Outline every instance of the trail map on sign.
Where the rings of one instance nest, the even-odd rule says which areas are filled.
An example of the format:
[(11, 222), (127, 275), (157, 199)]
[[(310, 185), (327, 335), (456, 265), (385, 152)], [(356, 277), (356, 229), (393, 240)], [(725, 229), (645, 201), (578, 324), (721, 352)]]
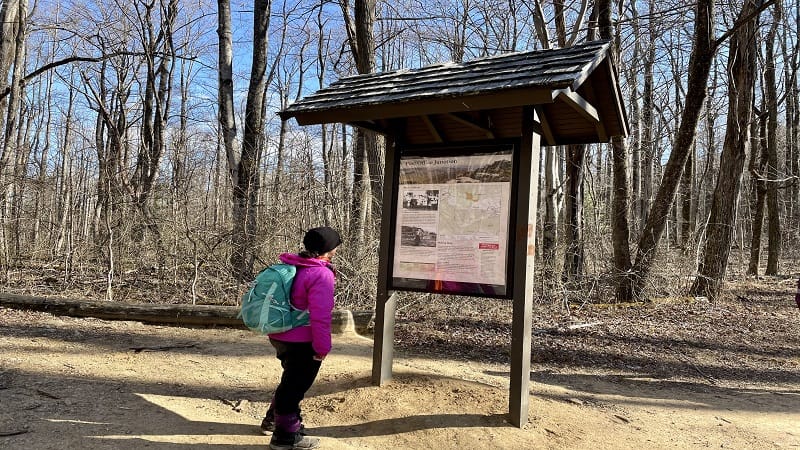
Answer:
[(441, 194), (440, 205), (439, 230), (441, 234), (450, 235), (483, 235), (488, 234), (497, 236), (506, 231), (500, 228), (507, 225), (501, 215), (503, 211), (502, 196), (503, 190), (501, 185), (481, 185), (457, 185), (452, 187), (449, 192)]

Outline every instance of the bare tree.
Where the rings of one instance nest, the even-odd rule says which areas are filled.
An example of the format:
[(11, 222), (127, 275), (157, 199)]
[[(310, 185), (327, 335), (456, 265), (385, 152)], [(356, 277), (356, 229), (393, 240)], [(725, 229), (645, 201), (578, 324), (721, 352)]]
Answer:
[[(641, 147), (642, 151), (638, 160), (634, 159), (634, 164), (639, 164), (638, 171), (641, 175), (640, 186), (638, 186), (639, 192), (634, 191), (634, 198), (638, 198), (638, 205), (635, 209), (637, 210), (640, 223), (638, 228), (642, 229), (646, 220), (652, 198), (654, 178), (655, 148), (656, 144), (655, 127), (654, 71), (656, 52), (656, 42), (658, 31), (656, 26), (655, 7), (655, 0), (648, 0), (649, 18), (647, 22), (647, 38), (646, 50), (644, 54), (644, 70), (642, 98), (642, 138)], [(634, 176), (634, 186), (636, 186), (636, 176)]]
[[(540, 191), (544, 204), (544, 213), (542, 221), (542, 251), (544, 280), (547, 284), (554, 280), (556, 249), (558, 241), (558, 219), (562, 205), (563, 192), (559, 168), (560, 159), (556, 153), (561, 150), (554, 146), (544, 147), (542, 154), (544, 158), (544, 189)], [(551, 47), (549, 34), (541, 5), (539, 0), (535, 0), (529, 4), (526, 3), (534, 18), (535, 30), (541, 46), (547, 50)]]
[[(19, 0), (4, 0), (0, 8), (0, 91), (5, 91), (8, 87), (9, 72), (13, 66), (17, 47), (16, 43), (20, 22), (18, 18), (21, 6)], [(6, 113), (7, 99), (4, 97), (0, 99), (0, 123), (5, 123), (4, 119)], [(4, 167), (4, 164), (0, 164), (0, 167)], [(0, 156), (5, 157), (5, 153)]]
[[(640, 209), (641, 203), (633, 199), (640, 199), (641, 183), (641, 157), (643, 142), (643, 111), (640, 101), (642, 94), (639, 79), (639, 74), (642, 69), (642, 47), (645, 43), (642, 37), (641, 19), (636, 1), (628, 2), (621, 0), (617, 3), (621, 21), (623, 12), (627, 10), (630, 32), (634, 37), (627, 63), (623, 63), (620, 57), (620, 26), (612, 28), (610, 0), (606, 6), (602, 1), (596, 5), (602, 6), (604, 12), (599, 17), (603, 39), (613, 39), (619, 69), (625, 76), (629, 91), (628, 101), (630, 125), (630, 134), (627, 140), (623, 141), (618, 138), (611, 138), (625, 143), (626, 196), (625, 211), (629, 216), (630, 223), (626, 225), (626, 230), (635, 237), (641, 226), (640, 222), (643, 215)], [(625, 273), (622, 269), (624, 264), (614, 268), (620, 273)], [(630, 253), (628, 249), (627, 268), (630, 269)], [(625, 247), (632, 236), (625, 235)], [(613, 160), (613, 155), (611, 167), (615, 167)], [(615, 243), (615, 248), (620, 246)]]
[[(354, 176), (350, 233), (355, 249), (363, 248), (365, 240), (369, 221), (380, 217), (379, 205), (382, 199), (383, 157), (376, 133), (359, 128), (355, 130), (354, 137), (355, 144), (354, 155)], [(376, 0), (355, 0), (352, 16), (349, 0), (339, 0), (345, 22), (349, 45), (359, 74), (373, 73), (375, 66), (375, 44), (373, 30), (375, 18)]]
[(57, 238), (53, 251), (57, 255), (63, 252), (64, 258), (65, 276), (69, 275), (72, 262), (71, 241), (73, 220), (72, 219), (73, 196), (74, 192), (72, 187), (72, 155), (71, 148), (73, 144), (73, 115), (76, 93), (76, 89), (70, 88), (68, 95), (67, 109), (65, 114), (63, 138), (61, 146), (60, 164), (58, 178), (60, 187), (56, 189), (57, 194), (56, 215), (58, 221)]
[(720, 163), (720, 171), (713, 199), (703, 258), (698, 270), (698, 274), (691, 289), (692, 294), (712, 298), (717, 296), (726, 271), (736, 217), (736, 210), (746, 152), (750, 137), (750, 124), (755, 83), (756, 50), (755, 41), (757, 22), (749, 19), (745, 23), (741, 20), (752, 16), (758, 7), (755, 0), (746, 0), (739, 16), (741, 26), (734, 31), (731, 41), (728, 68), (729, 80), (728, 97), (729, 101), (726, 132)]
[[(304, 87), (304, 49), (308, 43), (309, 37), (301, 44), (301, 49), (299, 53), (299, 63), (294, 67), (286, 67), (291, 65), (284, 59), (284, 49), (287, 44), (287, 37), (288, 31), (285, 26), (280, 35), (280, 40), (277, 52), (267, 78), (267, 86), (272, 85), (278, 73), (278, 64), (286, 72), (299, 72), (297, 87), (296, 98), (299, 98)], [(286, 120), (281, 120), (278, 135), (278, 142), (276, 150), (275, 165), (270, 208), (274, 209), (279, 206), (282, 194), (281, 190), (283, 181), (285, 160), (287, 151), (287, 143), (288, 124)], [(282, 110), (289, 106), (290, 98), (290, 76), (287, 75), (283, 81), (279, 75), (277, 85), (280, 101), (280, 109)], [(284, 3), (283, 19), (284, 23), (289, 21), (289, 16)], [(320, 73), (324, 73), (324, 61), (319, 61)], [(318, 20), (322, 10), (321, 5), (318, 9)], [(321, 22), (318, 28), (322, 33)]]
[(156, 13), (160, 20), (157, 30), (154, 21), (155, 2), (135, 5), (139, 21), (139, 32), (144, 48), (144, 56), (145, 76), (142, 102), (143, 106), (140, 133), (140, 143), (134, 172), (129, 188), (142, 222), (133, 230), (135, 239), (142, 240), (146, 230), (155, 236), (156, 250), (159, 256), (158, 267), (163, 268), (165, 250), (158, 222), (150, 204), (155, 182), (166, 146), (166, 130), (170, 109), (172, 86), (172, 74), (174, 67), (174, 53), (173, 30), (176, 17), (178, 4), (177, 0), (171, 0)]
[[(543, 268), (545, 281), (551, 283), (555, 269), (555, 252), (558, 239), (557, 223), (561, 205), (561, 195), (565, 198), (564, 232), (566, 248), (562, 276), (565, 281), (578, 279), (582, 274), (584, 261), (583, 218), (583, 199), (584, 167), (586, 156), (586, 145), (574, 145), (565, 147), (566, 156), (564, 184), (567, 192), (563, 193), (560, 172), (560, 160), (556, 155), (560, 148), (551, 147), (544, 151), (544, 188), (542, 193), (544, 205), (544, 211), (542, 241)], [(559, 49), (575, 43), (588, 8), (588, 1), (581, 2), (577, 16), (568, 36), (565, 2), (560, 0), (553, 2), (553, 10), (555, 44)], [(551, 48), (550, 35), (541, 2), (537, 0), (525, 5), (533, 17), (534, 28), (540, 45), (547, 49)]]
[(701, 241), (700, 235), (704, 234), (710, 208), (713, 198), (713, 191), (716, 178), (717, 164), (717, 132), (716, 121), (718, 116), (717, 109), (715, 102), (716, 93), (720, 85), (720, 72), (715, 64), (713, 73), (705, 103), (705, 115), (703, 123), (705, 133), (704, 164), (703, 170), (698, 177), (698, 183), (700, 187), (698, 194), (698, 198), (702, 204), (702, 223), (695, 232), (696, 241)]
[(233, 186), (233, 207), (232, 211), (233, 227), (233, 247), (231, 255), (231, 264), (234, 276), (238, 280), (243, 281), (251, 277), (255, 257), (257, 229), (257, 205), (259, 156), (262, 152), (264, 132), (264, 92), (266, 87), (267, 47), (271, 0), (256, 0), (254, 5), (252, 65), (246, 105), (244, 131), (241, 154), (236, 169), (236, 182)]
[(681, 247), (687, 251), (695, 230), (694, 213), (696, 209), (696, 205), (694, 189), (694, 181), (696, 178), (695, 168), (696, 154), (696, 143), (688, 155), (681, 179), (679, 190), (680, 199), (679, 204), (680, 213), (679, 240)]
[[(615, 275), (618, 277), (616, 299), (621, 300), (627, 300), (633, 297), (633, 280), (630, 273), (631, 265), (631, 258), (629, 242), (630, 232), (628, 218), (629, 191), (627, 162), (628, 158), (626, 142), (618, 136), (613, 138), (611, 142), (613, 173), (612, 184), (613, 184), (611, 220), (613, 257)], [(601, 38), (610, 40), (614, 37), (611, 17), (611, 0), (598, 0), (595, 6), (597, 11), (598, 23)], [(619, 61), (619, 46), (615, 44), (612, 54)]]
[[(19, 247), (19, 203), (21, 196), (19, 176), (22, 162), (27, 158), (27, 149), (22, 140), (22, 118), (20, 113), (24, 110), (23, 93), (23, 78), (26, 56), (26, 48), (28, 5), (27, 0), (18, 0), (3, 4), (2, 17), (12, 23), (2, 25), (3, 34), (0, 38), (2, 45), (0, 49), (0, 74), (4, 77), (0, 85), (5, 85), (7, 74), (13, 64), (10, 91), (10, 96), (5, 113), (5, 121), (0, 152), (0, 235), (0, 265), (7, 270), (13, 257), (18, 256), (16, 251)], [(15, 243), (13, 250), (9, 245), (9, 239)], [(12, 34), (6, 35), (6, 30)]]
[(773, 9), (773, 20), (765, 40), (766, 49), (764, 75), (764, 87), (766, 98), (767, 126), (767, 173), (762, 175), (769, 179), (767, 187), (768, 229), (768, 254), (766, 270), (766, 275), (777, 275), (779, 270), (778, 266), (781, 250), (781, 228), (780, 219), (781, 211), (779, 195), (779, 189), (778, 132), (778, 102), (774, 46), (778, 35), (778, 29), (782, 20), (782, 5), (780, 0), (776, 0)]
[(790, 24), (794, 23), (795, 29), (800, 20), (800, 2), (794, 2), (794, 17), (791, 17), (790, 11), (787, 7), (787, 13), (784, 17), (785, 31), (780, 40), (784, 65), (784, 83), (786, 91), (785, 127), (786, 131), (785, 154), (784, 158), (788, 177), (792, 180), (787, 190), (787, 228), (792, 230), (792, 239), (796, 241), (800, 240), (800, 101), (800, 88), (798, 84), (798, 57), (800, 57), (800, 41), (796, 28), (794, 32), (794, 47), (790, 49), (788, 44), (792, 28)]
[(761, 240), (765, 208), (766, 188), (766, 181), (763, 175), (768, 164), (767, 141), (767, 115), (756, 110), (757, 116), (753, 123), (753, 137), (751, 145), (750, 158), (748, 167), (751, 177), (751, 183), (753, 192), (752, 199), (752, 228), (750, 248), (750, 256), (747, 273), (751, 275), (758, 275), (761, 250)]
[[(564, 269), (562, 273), (562, 281), (576, 281), (582, 277), (585, 259), (584, 250), (585, 245), (583, 231), (584, 171), (587, 149), (587, 145), (570, 145), (566, 147), (565, 178), (566, 191), (565, 196), (565, 244)], [(565, 47), (567, 43), (567, 35), (564, 2), (560, 0), (554, 2), (554, 8), (557, 38), (559, 47)], [(586, 10), (586, 3), (581, 9), (582, 14), (576, 21), (577, 25), (583, 22), (583, 14)]]
[(231, 22), (230, 0), (218, 0), (218, 52), (219, 106), (218, 117), (227, 164), (231, 180), (231, 184), (238, 185), (236, 137), (237, 132), (235, 119), (234, 102), (233, 69), (233, 44)]
[[(116, 58), (103, 59), (98, 67), (90, 67), (80, 72), (84, 97), (90, 108), (96, 112), (93, 143), (98, 163), (97, 196), (91, 228), (93, 237), (98, 249), (106, 248), (111, 237), (107, 231), (126, 221), (121, 218), (126, 212), (126, 207), (129, 203), (124, 197), (130, 198), (132, 191), (127, 177), (131, 154), (129, 134), (131, 123), (128, 113), (128, 103), (132, 93), (133, 75), (138, 65), (132, 58), (124, 55)], [(97, 46), (102, 53), (111, 53), (112, 46), (125, 45), (128, 35), (117, 32), (123, 36), (97, 36)], [(118, 217), (114, 218), (114, 211), (118, 212)]]
[(566, 171), (565, 216), (564, 220), (565, 232), (565, 244), (564, 267), (562, 274), (562, 280), (566, 282), (579, 280), (582, 276), (584, 264), (583, 213), (584, 187), (584, 167), (586, 156), (586, 145), (568, 145), (566, 149)]
[[(9, 170), (13, 170), (10, 163), (16, 159), (17, 134), (21, 120), (19, 116), (22, 100), (23, 79), (26, 54), (27, 0), (18, 0), (4, 3), (3, 15), (11, 22), (7, 28), (4, 22), (3, 27), (4, 34), (1, 39), (3, 47), (0, 51), (2, 55), (3, 76), (4, 80), (1, 84), (5, 84), (5, 78), (12, 65), (13, 67), (11, 78), (10, 95), (5, 117), (4, 131), (2, 145), (0, 152), (0, 179), (6, 203), (14, 194), (6, 189), (15, 187), (8, 177)], [(6, 35), (7, 30), (10, 34)]]

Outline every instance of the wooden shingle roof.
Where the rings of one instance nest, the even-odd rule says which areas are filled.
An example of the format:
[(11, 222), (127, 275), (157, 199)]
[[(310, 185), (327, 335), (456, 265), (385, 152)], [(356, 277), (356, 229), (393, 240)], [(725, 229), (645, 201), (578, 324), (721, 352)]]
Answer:
[(594, 41), (562, 49), (510, 53), (471, 61), (460, 64), (451, 63), (435, 65), (412, 70), (404, 70), (346, 77), (298, 101), (279, 113), (283, 119), (294, 118), (302, 125), (325, 123), (346, 123), (376, 130), (388, 134), (398, 129), (404, 129), (404, 141), (411, 143), (448, 142), (503, 137), (516, 137), (520, 134), (521, 107), (536, 106), (545, 145), (607, 141), (610, 136), (627, 134), (627, 125), (615, 72), (611, 64), (608, 41)]

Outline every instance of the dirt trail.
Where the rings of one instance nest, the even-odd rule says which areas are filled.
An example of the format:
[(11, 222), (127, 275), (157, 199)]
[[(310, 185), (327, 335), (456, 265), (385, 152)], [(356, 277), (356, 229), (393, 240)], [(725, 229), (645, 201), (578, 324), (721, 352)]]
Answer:
[[(800, 448), (800, 383), (774, 387), (713, 384), (648, 378), (638, 375), (577, 371), (566, 373), (542, 373), (533, 368), (530, 405), (530, 423), (522, 430), (506, 423), (508, 366), (396, 355), (393, 381), (385, 387), (370, 386), (372, 340), (352, 334), (335, 336), (335, 346), (303, 407), (307, 425), (322, 441), (323, 449), (454, 449), (477, 448), (505, 449), (732, 448), (745, 449)], [(257, 429), (270, 392), (279, 375), (279, 366), (266, 340), (243, 330), (179, 328), (54, 316), (0, 308), (0, 449), (92, 449), (265, 448), (268, 441)]]

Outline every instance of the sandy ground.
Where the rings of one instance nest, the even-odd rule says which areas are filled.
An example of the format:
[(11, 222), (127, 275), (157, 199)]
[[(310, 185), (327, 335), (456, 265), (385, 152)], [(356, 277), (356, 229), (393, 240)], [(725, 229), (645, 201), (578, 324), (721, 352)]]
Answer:
[[(393, 381), (383, 388), (370, 385), (372, 341), (354, 334), (335, 335), (334, 351), (325, 362), (318, 379), (302, 406), (310, 433), (321, 438), (323, 449), (464, 449), (468, 448), (523, 449), (800, 448), (800, 381), (775, 386), (687, 382), (577, 369), (573, 372), (547, 373), (534, 366), (531, 376), (530, 421), (522, 430), (506, 423), (508, 403), (508, 366), (396, 354)], [(257, 428), (281, 369), (266, 339), (245, 331), (225, 329), (194, 329), (54, 316), (0, 308), (0, 449), (94, 449), (265, 448), (269, 440)]]

